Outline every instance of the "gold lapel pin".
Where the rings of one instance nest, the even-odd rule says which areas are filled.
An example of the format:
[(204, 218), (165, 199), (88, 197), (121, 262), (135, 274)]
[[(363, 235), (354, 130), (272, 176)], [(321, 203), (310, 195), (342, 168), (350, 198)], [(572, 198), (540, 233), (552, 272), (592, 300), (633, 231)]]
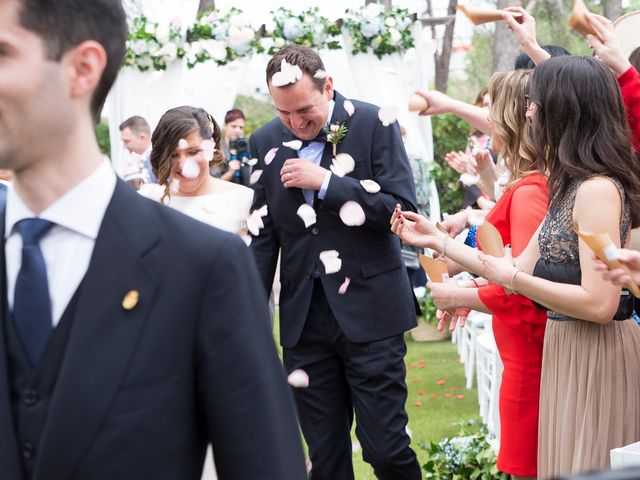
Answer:
[(139, 299), (139, 292), (136, 290), (129, 290), (125, 295), (122, 302), (122, 307), (126, 310), (133, 310), (137, 306)]

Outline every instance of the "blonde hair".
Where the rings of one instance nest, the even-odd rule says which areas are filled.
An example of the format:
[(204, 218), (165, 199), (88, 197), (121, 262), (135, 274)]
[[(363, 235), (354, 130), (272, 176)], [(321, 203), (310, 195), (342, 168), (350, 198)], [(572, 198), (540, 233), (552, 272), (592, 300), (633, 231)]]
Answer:
[(490, 112), (493, 134), (502, 145), (499, 158), (509, 173), (509, 180), (505, 186), (505, 190), (509, 189), (513, 184), (529, 174), (539, 172), (538, 166), (530, 132), (530, 125), (526, 118), (527, 104), (526, 97), (528, 93), (531, 71), (527, 70), (517, 70), (508, 72), (498, 72), (492, 75), (489, 87), (489, 94), (492, 100)]

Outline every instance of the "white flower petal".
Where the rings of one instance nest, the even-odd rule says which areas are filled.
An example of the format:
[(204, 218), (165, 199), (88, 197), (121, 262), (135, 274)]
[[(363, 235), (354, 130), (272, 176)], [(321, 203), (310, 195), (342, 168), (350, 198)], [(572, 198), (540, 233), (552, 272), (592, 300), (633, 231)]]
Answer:
[(209, 162), (213, 160), (215, 149), (215, 145), (214, 141), (209, 139), (210, 140), (204, 140), (201, 144), (201, 149), (203, 150), (203, 154), (206, 161)]
[(159, 202), (162, 198), (165, 192), (165, 188), (161, 185), (157, 184), (145, 183), (137, 190), (139, 194), (145, 197)]
[(266, 216), (268, 213), (268, 208), (266, 204), (260, 208), (254, 211), (259, 215), (262, 217), (262, 216)]
[(241, 234), (241, 237), (247, 246), (250, 246), (253, 237), (251, 235), (245, 234)]
[(308, 388), (309, 384), (309, 379), (308, 375), (304, 370), (300, 369), (296, 369), (289, 374), (287, 378), (288, 383), (295, 388)]
[(250, 166), (254, 166), (258, 163), (258, 159), (256, 158), (250, 158), (246, 163)]
[(273, 160), (278, 150), (278, 147), (274, 147), (276, 148), (272, 148), (265, 156), (264, 161), (265, 165), (269, 165)]
[(254, 184), (258, 181), (261, 176), (263, 172), (263, 170), (256, 170), (252, 172), (250, 178), (250, 184)]
[(248, 230), (252, 235), (257, 236), (259, 235), (259, 230), (265, 227), (261, 216), (258, 211), (255, 211), (248, 216), (246, 221)]
[(484, 216), (475, 213), (475, 210), (471, 209), (469, 212), (467, 222), (468, 220), (469, 225), (473, 225), (477, 226), (484, 222)]
[(351, 118), (355, 111), (355, 108), (353, 104), (350, 100), (346, 99), (343, 105), (345, 110)]
[(302, 219), (304, 223), (306, 228), (316, 223), (317, 215), (313, 207), (305, 203), (299, 207), (297, 211), (297, 215)]
[(353, 158), (350, 154), (344, 153), (340, 153), (333, 158), (332, 164), (330, 168), (333, 173), (341, 177), (353, 171), (355, 167), (355, 162)]
[(296, 151), (300, 150), (302, 147), (302, 141), (300, 140), (294, 140), (287, 142), (283, 142), (282, 145)]
[(180, 183), (178, 179), (172, 179), (170, 182), (170, 193), (175, 194), (176, 194), (179, 192), (180, 188)]
[(350, 226), (360, 226), (364, 224), (366, 220), (365, 213), (361, 206), (357, 202), (353, 201), (347, 201), (340, 209), (339, 214), (340, 218), (345, 225)]
[(315, 73), (313, 77), (313, 78), (318, 79), (324, 79), (328, 77), (328, 73), (325, 71), (321, 69), (318, 69)]
[(277, 72), (272, 76), (271, 81), (272, 86), (277, 87), (281, 87), (287, 85), (292, 82), (290, 80), (290, 75), (288, 75), (282, 72)]
[(189, 144), (186, 139), (180, 139), (178, 143), (178, 149), (184, 150), (189, 148)]
[(181, 169), (181, 173), (185, 178), (192, 179), (197, 178), (200, 173), (200, 167), (193, 157), (188, 157), (183, 164)]
[(464, 173), (460, 175), (460, 182), (465, 186), (471, 186), (476, 184), (479, 182), (480, 178), (479, 176), (475, 176), (468, 173)]
[(378, 116), (384, 127), (388, 126), (396, 121), (399, 111), (398, 107), (394, 105), (386, 106), (379, 109)]
[(381, 189), (380, 185), (376, 182), (372, 180), (366, 179), (365, 180), (361, 180), (360, 183), (365, 190), (369, 193), (378, 193)]
[(350, 283), (350, 278), (348, 277), (346, 277), (344, 281), (340, 287), (339, 288), (338, 292), (340, 295), (344, 295)]
[(327, 251), (320, 252), (319, 257), (320, 261), (324, 264), (326, 274), (332, 274), (340, 271), (342, 265), (342, 261), (339, 257), (339, 253), (335, 250), (329, 250)]

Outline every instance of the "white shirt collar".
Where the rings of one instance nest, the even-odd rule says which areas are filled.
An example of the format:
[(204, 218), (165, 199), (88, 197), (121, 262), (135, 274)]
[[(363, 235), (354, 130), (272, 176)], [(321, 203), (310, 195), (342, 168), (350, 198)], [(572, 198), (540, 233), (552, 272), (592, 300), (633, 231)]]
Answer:
[(95, 171), (58, 199), (38, 216), (33, 213), (13, 188), (8, 189), (6, 206), (5, 225), (5, 239), (10, 236), (16, 223), (23, 219), (37, 217), (50, 221), (57, 225), (73, 231), (95, 240), (98, 234), (105, 212), (113, 194), (116, 183), (116, 177), (108, 160), (106, 158)]

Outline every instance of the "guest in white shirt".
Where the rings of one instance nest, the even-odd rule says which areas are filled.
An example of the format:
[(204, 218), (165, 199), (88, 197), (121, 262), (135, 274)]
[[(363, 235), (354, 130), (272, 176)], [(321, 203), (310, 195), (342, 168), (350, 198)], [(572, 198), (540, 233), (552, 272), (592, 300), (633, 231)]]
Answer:
[(125, 148), (130, 152), (139, 156), (140, 168), (146, 170), (151, 183), (157, 183), (157, 179), (154, 175), (150, 162), (152, 148), (150, 127), (147, 121), (142, 116), (132, 116), (120, 124), (119, 129), (121, 133), (121, 139)]

